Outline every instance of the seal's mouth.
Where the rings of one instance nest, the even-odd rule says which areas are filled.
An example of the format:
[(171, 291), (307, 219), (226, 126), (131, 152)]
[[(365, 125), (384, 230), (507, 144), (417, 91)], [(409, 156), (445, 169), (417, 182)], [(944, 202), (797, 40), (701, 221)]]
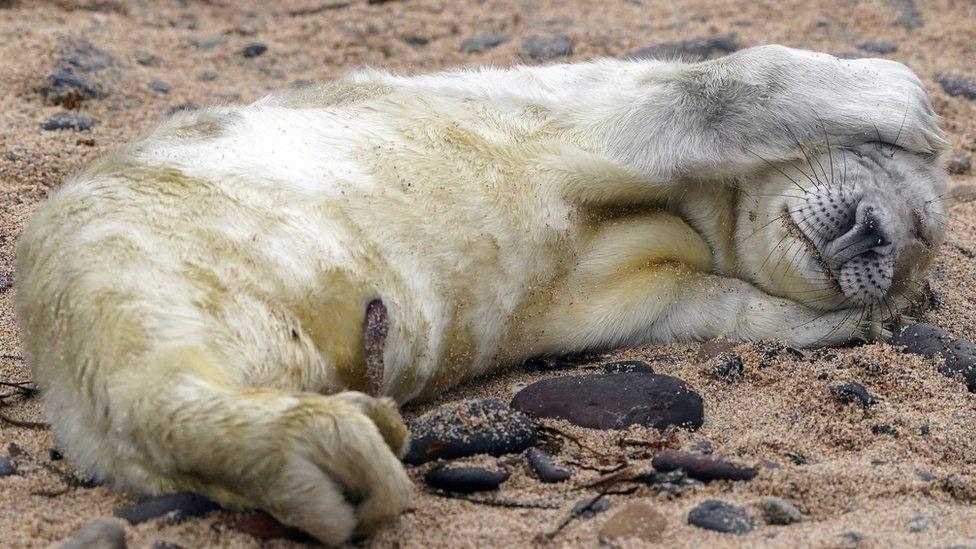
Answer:
[(799, 241), (804, 247), (806, 251), (820, 269), (825, 278), (838, 293), (844, 294), (836, 275), (825, 260), (820, 250), (813, 241), (799, 226), (793, 219), (787, 206), (784, 204), (781, 211), (781, 216), (784, 229), (789, 236)]

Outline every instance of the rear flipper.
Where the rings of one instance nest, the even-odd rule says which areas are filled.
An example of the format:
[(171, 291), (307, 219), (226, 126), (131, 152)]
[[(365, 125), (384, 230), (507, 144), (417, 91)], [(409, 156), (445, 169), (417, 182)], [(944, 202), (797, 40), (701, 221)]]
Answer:
[(137, 447), (149, 465), (142, 465), (151, 478), (133, 479), (122, 470), (115, 470), (122, 482), (155, 492), (188, 489), (230, 506), (264, 509), (284, 523), (301, 528), (326, 543), (342, 543), (353, 533), (366, 534), (408, 508), (413, 488), (398, 458), (404, 452), (408, 433), (393, 401), (349, 391), (329, 396), (307, 393), (291, 394), (275, 390), (239, 388), (222, 380), (204, 352), (180, 350), (162, 354), (152, 370), (161, 378), (147, 381), (144, 370), (112, 376), (113, 406), (123, 443)]

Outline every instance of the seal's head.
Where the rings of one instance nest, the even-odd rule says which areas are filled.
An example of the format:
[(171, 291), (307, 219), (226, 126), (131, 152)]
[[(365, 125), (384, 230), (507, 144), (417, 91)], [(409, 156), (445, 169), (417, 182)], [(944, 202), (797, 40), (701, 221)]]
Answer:
[(887, 144), (870, 143), (854, 147), (834, 148), (818, 153), (808, 153), (802, 161), (781, 165), (768, 165), (754, 190), (744, 194), (740, 204), (736, 235), (739, 263), (744, 275), (770, 293), (787, 297), (821, 310), (849, 309), (870, 318), (890, 318), (906, 307), (921, 290), (936, 248), (944, 238), (946, 222), (943, 199), (947, 176), (938, 155), (917, 155)]

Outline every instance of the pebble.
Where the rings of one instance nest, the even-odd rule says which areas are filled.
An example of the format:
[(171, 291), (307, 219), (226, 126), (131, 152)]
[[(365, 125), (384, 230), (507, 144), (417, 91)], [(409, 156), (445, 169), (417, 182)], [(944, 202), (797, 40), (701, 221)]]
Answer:
[(127, 547), (125, 531), (117, 522), (109, 519), (97, 519), (81, 527), (67, 540), (59, 545), (59, 549), (123, 549)]
[(605, 496), (594, 501), (593, 498), (588, 498), (582, 499), (576, 502), (570, 511), (570, 516), (585, 518), (591, 518), (613, 507), (613, 502)]
[(135, 59), (138, 64), (143, 66), (154, 67), (158, 66), (162, 64), (162, 59), (159, 57), (153, 54), (145, 52), (136, 52)]
[(534, 423), (522, 413), (514, 410), (493, 399), (480, 400), (464, 400), (443, 405), (421, 416), (411, 423), (411, 439), (408, 451), (402, 461), (411, 464), (418, 464), (437, 459), (450, 459), (479, 454), (499, 455), (520, 452), (536, 444), (537, 438)]
[(154, 80), (149, 83), (149, 88), (158, 93), (167, 94), (170, 90), (170, 86), (166, 83), (159, 80)]
[(716, 379), (728, 382), (732, 382), (742, 378), (744, 374), (744, 365), (742, 359), (737, 355), (729, 353), (723, 353), (714, 358), (711, 362), (712, 373)]
[(467, 54), (484, 52), (499, 46), (505, 43), (509, 40), (509, 35), (504, 32), (499, 34), (485, 35), (479, 35), (471, 37), (463, 41), (460, 46), (460, 51)]
[(898, 435), (897, 431), (891, 425), (885, 424), (880, 425), (876, 425), (872, 427), (872, 434), (879, 436), (884, 435), (897, 437)]
[(762, 499), (760, 504), (765, 520), (768, 524), (779, 525), (788, 525), (802, 520), (802, 515), (795, 505), (783, 499), (774, 497)]
[(700, 484), (700, 481), (689, 478), (684, 470), (678, 469), (667, 472), (656, 472), (637, 476), (634, 480), (648, 485), (656, 490), (664, 492), (670, 496), (675, 497), (682, 495), (688, 488)]
[(267, 51), (268, 47), (266, 44), (258, 42), (253, 42), (245, 46), (241, 51), (241, 55), (246, 58), (251, 58), (259, 56), (263, 54)]
[(598, 535), (600, 540), (635, 539), (652, 543), (660, 540), (661, 534), (667, 527), (667, 519), (652, 506), (646, 503), (636, 502), (631, 502), (622, 507), (607, 520), (600, 529)]
[(936, 74), (936, 80), (945, 91), (945, 92), (954, 97), (964, 97), (970, 100), (976, 101), (976, 79), (956, 74)]
[(540, 481), (547, 483), (562, 482), (567, 480), (573, 476), (571, 472), (557, 467), (549, 454), (538, 448), (533, 447), (526, 450), (525, 455), (528, 462)]
[(902, 347), (903, 352), (922, 355), (928, 358), (939, 356), (944, 357), (944, 363), (940, 368), (940, 372), (949, 377), (962, 377), (970, 392), (976, 392), (976, 346), (965, 340), (955, 339), (942, 329), (930, 324), (921, 323), (908, 326), (890, 339), (889, 343), (895, 346)]
[(53, 447), (48, 449), (48, 456), (51, 461), (59, 461), (63, 459), (63, 453), (58, 449)]
[(850, 531), (841, 534), (840, 537), (841, 537), (855, 545), (859, 544), (864, 538), (863, 534), (859, 532), (855, 531)]
[(932, 521), (929, 517), (920, 516), (912, 518), (908, 521), (907, 525), (910, 532), (914, 533), (918, 533), (926, 531), (931, 525)]
[(431, 487), (449, 492), (466, 494), (475, 492), (495, 490), (510, 477), (509, 473), (504, 471), (493, 471), (478, 467), (467, 466), (463, 467), (451, 467), (442, 465), (434, 468), (427, 472), (424, 478), (427, 485)]
[(560, 35), (535, 35), (527, 38), (523, 41), (520, 50), (521, 55), (537, 60), (544, 60), (557, 57), (571, 56), (573, 53), (573, 46), (571, 40), (567, 37)]
[(199, 495), (188, 492), (181, 492), (149, 498), (137, 504), (115, 510), (114, 515), (134, 525), (168, 514), (174, 524), (182, 522), (191, 517), (203, 516), (219, 507), (216, 503)]
[(664, 450), (655, 454), (652, 460), (652, 465), (656, 471), (667, 472), (679, 469), (685, 471), (688, 476), (704, 482), (715, 480), (726, 480), (741, 481), (750, 480), (758, 474), (757, 468), (739, 466), (719, 459), (672, 450)]
[(858, 402), (865, 408), (876, 404), (881, 401), (876, 397), (870, 394), (864, 386), (857, 382), (852, 381), (850, 382), (830, 387), (830, 391), (834, 394), (837, 399), (845, 403)]
[(859, 44), (858, 48), (864, 51), (877, 54), (887, 54), (895, 52), (898, 50), (897, 45), (886, 41), (870, 41)]
[(91, 118), (67, 112), (60, 112), (52, 116), (40, 126), (46, 131), (52, 131), (70, 129), (81, 131), (85, 131), (89, 130), (94, 126), (94, 122)]
[(107, 67), (112, 66), (117, 64), (116, 60), (109, 54), (93, 45), (92, 43), (86, 40), (70, 40), (67, 42), (68, 48), (62, 57), (62, 63), (73, 66), (79, 70), (86, 72), (96, 72)]
[(40, 90), (42, 95), (52, 104), (61, 105), (67, 108), (77, 108), (84, 100), (104, 98), (106, 94), (102, 90), (100, 86), (67, 69), (59, 69), (48, 77), (48, 84)]
[(634, 360), (630, 360), (628, 361), (620, 361), (604, 364), (602, 367), (605, 373), (611, 374), (630, 373), (636, 372), (650, 374), (654, 373), (653, 368), (647, 362)]
[(718, 500), (706, 500), (691, 510), (688, 515), (688, 523), (694, 526), (708, 530), (725, 533), (744, 534), (752, 530), (754, 526), (753, 520), (743, 509)]
[(177, 543), (171, 541), (165, 540), (154, 540), (150, 546), (150, 549), (183, 549), (183, 547)]
[(660, 59), (665, 60), (680, 59), (690, 61), (699, 61), (715, 56), (729, 54), (739, 49), (734, 33), (707, 39), (698, 37), (672, 42), (668, 42), (650, 46), (634, 51), (625, 57), (631, 59)]
[(625, 429), (631, 425), (642, 425), (664, 431), (669, 425), (695, 430), (702, 426), (704, 412), (702, 399), (681, 380), (670, 376), (637, 372), (613, 374), (596, 374), (545, 379), (527, 386), (514, 397), (511, 406), (533, 418), (548, 418), (563, 419), (579, 426), (598, 429)]
[(290, 539), (296, 541), (311, 541), (311, 537), (299, 530), (285, 525), (266, 512), (260, 511), (236, 513), (230, 516), (227, 521), (228, 525), (232, 528), (247, 534), (255, 538), (263, 540), (280, 539)]
[(18, 474), (16, 466), (13, 462), (9, 457), (0, 458), (0, 477), (6, 477)]

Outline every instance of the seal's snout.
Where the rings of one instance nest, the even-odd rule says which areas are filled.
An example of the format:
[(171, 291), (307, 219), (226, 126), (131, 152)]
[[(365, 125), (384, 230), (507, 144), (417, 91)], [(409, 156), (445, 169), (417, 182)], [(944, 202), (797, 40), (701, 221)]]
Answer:
[(841, 268), (844, 264), (857, 257), (872, 252), (879, 256), (887, 256), (892, 249), (889, 231), (885, 228), (877, 209), (872, 204), (866, 204), (862, 201), (858, 206), (853, 226), (845, 233), (826, 244), (822, 251), (822, 255), (829, 266), (833, 269)]

